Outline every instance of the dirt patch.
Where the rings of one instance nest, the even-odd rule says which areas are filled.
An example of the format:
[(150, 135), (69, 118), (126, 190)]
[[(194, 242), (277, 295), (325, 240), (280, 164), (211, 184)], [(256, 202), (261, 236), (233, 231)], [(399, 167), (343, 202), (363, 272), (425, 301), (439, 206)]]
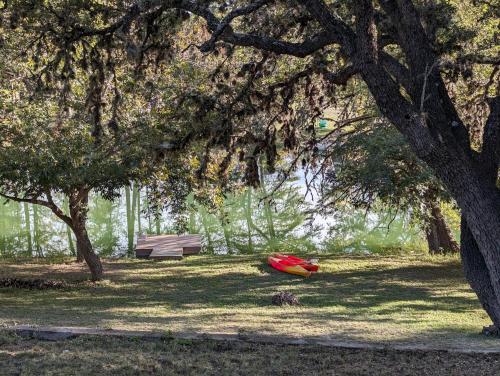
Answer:
[(500, 354), (460, 354), (441, 351), (404, 351), (331, 348), (305, 345), (283, 345), (201, 340), (183, 340), (169, 339), (147, 340), (101, 337), (85, 337), (55, 342), (47, 342), (0, 334), (0, 363), (5, 374), (39, 375), (66, 375), (70, 374), (89, 375), (149, 375), (154, 374), (185, 375), (307, 375), (420, 375), (497, 375), (500, 364)]

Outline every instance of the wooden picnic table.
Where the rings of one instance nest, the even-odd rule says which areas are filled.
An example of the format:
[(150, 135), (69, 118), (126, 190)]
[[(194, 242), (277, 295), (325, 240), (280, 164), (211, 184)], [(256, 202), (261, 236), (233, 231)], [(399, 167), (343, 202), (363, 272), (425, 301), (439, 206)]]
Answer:
[(189, 234), (187, 235), (167, 235), (145, 236), (139, 237), (135, 248), (137, 258), (147, 258), (159, 260), (170, 259), (181, 259), (186, 255), (195, 254), (201, 252), (201, 236), (196, 234)]

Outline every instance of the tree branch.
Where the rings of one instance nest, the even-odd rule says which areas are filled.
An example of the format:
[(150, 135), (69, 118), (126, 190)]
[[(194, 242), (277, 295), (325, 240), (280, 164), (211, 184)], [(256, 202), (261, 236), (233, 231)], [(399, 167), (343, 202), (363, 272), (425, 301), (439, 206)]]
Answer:
[(49, 202), (43, 200), (32, 198), (23, 198), (15, 196), (8, 195), (0, 192), (0, 196), (5, 198), (5, 199), (14, 201), (18, 202), (22, 202), (40, 205), (43, 206), (49, 207)]
[(409, 64), (414, 74), (422, 72), (426, 65), (430, 66), (435, 62), (436, 58), (420, 20), (417, 10), (411, 0), (381, 0), (380, 4), (385, 12), (389, 17), (397, 33), (397, 41), (405, 53)]
[[(397, 41), (404, 53), (409, 67), (413, 90), (408, 92), (412, 98), (413, 103), (418, 103), (422, 101), (421, 95), (424, 91), (428, 95), (425, 112), (432, 121), (428, 124), (434, 137), (441, 140), (454, 148), (461, 149), (466, 154), (470, 156), (472, 153), (468, 131), (460, 118), (450, 97), (441, 75), (438, 59), (423, 27), (417, 10), (412, 0), (380, 0), (380, 4), (384, 12), (388, 15), (396, 34)], [(438, 67), (430, 72), (426, 71), (431, 67)]]
[(201, 48), (203, 52), (207, 52), (213, 49), (216, 41), (219, 37), (225, 30), (235, 18), (255, 12), (257, 10), (263, 6), (275, 0), (259, 0), (244, 7), (238, 8), (233, 10), (220, 21), (218, 25), (216, 30), (212, 34), (210, 40), (204, 43)]
[(379, 51), (377, 41), (377, 32), (375, 24), (375, 12), (371, 0), (358, 0), (355, 5), (356, 25), (356, 46), (357, 50), (356, 57), (356, 62), (361, 68), (367, 63), (378, 63), (378, 57)]
[(416, 97), (418, 94), (415, 89), (414, 85), (411, 78), (411, 73), (408, 68), (401, 63), (395, 58), (389, 54), (384, 51), (380, 51), (379, 55), (380, 61), (388, 73), (395, 78), (395, 79), (412, 97)]
[(211, 51), (216, 40), (220, 39), (228, 43), (240, 46), (251, 47), (279, 54), (285, 54), (303, 58), (328, 45), (343, 42), (343, 37), (340, 33), (321, 32), (306, 39), (302, 42), (297, 43), (289, 42), (274, 38), (254, 34), (238, 33), (233, 30), (230, 24), (236, 17), (254, 12), (263, 6), (271, 2), (273, 0), (260, 0), (247, 6), (236, 9), (220, 20), (206, 7), (195, 1), (187, 0), (153, 1), (153, 0), (140, 5), (135, 4), (128, 9), (125, 15), (109, 26), (97, 29), (88, 28), (82, 25), (75, 25), (67, 36), (67, 40), (74, 42), (84, 37), (93, 36), (108, 36), (127, 26), (144, 12), (160, 7), (164, 9), (178, 9), (183, 10), (202, 18), (207, 22), (208, 29), (212, 32), (212, 37), (198, 48), (203, 52)]
[(336, 72), (330, 72), (324, 68), (323, 73), (323, 77), (333, 83), (337, 85), (346, 85), (350, 78), (359, 73), (358, 69), (353, 65), (347, 65), (341, 69)]
[(49, 206), (55, 215), (57, 216), (71, 227), (73, 227), (73, 223), (71, 217), (67, 216), (64, 212), (64, 211), (59, 208), (55, 203), (52, 196), (50, 191), (46, 191), (46, 193), (47, 199), (50, 206)]
[(332, 13), (332, 12), (323, 0), (306, 0), (301, 2), (309, 12), (321, 25), (324, 28), (333, 36), (335, 36), (339, 43), (342, 47), (344, 52), (347, 56), (352, 56), (355, 50), (355, 35), (351, 28), (338, 17)]
[[(252, 47), (277, 54), (290, 55), (301, 58), (306, 57), (319, 50), (331, 44), (339, 43), (341, 41), (334, 36), (330, 35), (326, 32), (319, 33), (299, 43), (293, 43), (269, 37), (247, 34), (234, 33), (229, 26), (220, 38), (225, 42), (240, 46), (248, 47)], [(202, 52), (206, 50), (203, 44), (200, 49)]]
[(500, 95), (499, 95), (489, 101), (490, 113), (484, 128), (482, 150), (480, 156), (481, 164), (485, 166), (485, 170), (487, 174), (488, 179), (495, 183), (500, 165)]
[(19, 197), (5, 194), (0, 192), (0, 196), (8, 200), (12, 200), (12, 201), (29, 203), (43, 206), (47, 207), (58, 217), (71, 227), (73, 226), (72, 221), (70, 217), (64, 214), (64, 213), (54, 202), (50, 193), (45, 193), (47, 197), (47, 201), (35, 198)]

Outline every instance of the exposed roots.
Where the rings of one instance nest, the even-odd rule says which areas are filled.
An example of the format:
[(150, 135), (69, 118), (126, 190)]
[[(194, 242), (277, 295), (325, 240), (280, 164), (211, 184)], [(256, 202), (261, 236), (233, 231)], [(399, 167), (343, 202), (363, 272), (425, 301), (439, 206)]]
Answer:
[(500, 338), (500, 329), (494, 325), (489, 325), (491, 326), (487, 326), (483, 327), (482, 334), (486, 336), (496, 337)]
[(30, 279), (8, 278), (2, 278), (0, 281), (0, 287), (7, 288), (32, 289), (37, 289), (41, 290), (46, 289), (58, 289), (66, 287), (65, 283), (61, 281), (50, 280), (36, 279)]

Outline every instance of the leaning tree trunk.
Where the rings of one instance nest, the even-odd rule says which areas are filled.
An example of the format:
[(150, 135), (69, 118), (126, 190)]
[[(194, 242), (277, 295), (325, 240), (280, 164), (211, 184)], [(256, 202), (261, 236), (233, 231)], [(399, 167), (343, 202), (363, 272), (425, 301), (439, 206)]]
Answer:
[(83, 263), (85, 260), (84, 255), (81, 250), (81, 249), (78, 244), (78, 240), (76, 244), (77, 245), (76, 250), (76, 262), (79, 263)]
[(98, 255), (94, 252), (86, 227), (86, 223), (88, 207), (88, 193), (81, 193), (75, 197), (70, 197), (69, 203), (71, 222), (71, 228), (75, 235), (78, 255), (82, 255), (89, 268), (94, 281), (101, 280), (103, 276), (103, 270), (101, 261)]
[(438, 203), (439, 202), (433, 201), (429, 205), (430, 207), (430, 211), (425, 230), (430, 254), (435, 254), (459, 253), (460, 249), (458, 244), (453, 237), (450, 228), (446, 222)]
[(491, 281), (491, 277), (487, 265), (471, 232), (464, 217), (462, 215), (461, 226), (461, 243), (460, 250), (463, 268), (465, 276), (478, 298), (483, 308), (488, 314), (497, 328), (500, 321), (500, 304), (495, 294)]
[[(490, 306), (489, 314), (496, 327), (500, 327), (500, 191), (495, 184), (498, 174), (498, 161), (495, 157), (498, 145), (496, 133), (500, 126), (500, 97), (497, 98), (486, 124), (483, 139), (483, 149), (481, 153), (481, 162), (472, 156), (472, 151), (467, 151), (462, 144), (467, 142), (467, 138), (459, 137), (460, 121), (449, 107), (443, 112), (441, 106), (434, 103), (446, 104), (450, 99), (441, 93), (433, 93), (433, 97), (428, 100), (426, 108), (428, 112), (424, 113), (421, 105), (420, 111), (401, 96), (400, 86), (392, 80), (383, 67), (374, 61), (373, 56), (365, 54), (359, 62), (362, 76), (374, 97), (380, 110), (404, 136), (418, 157), (434, 170), (435, 174), (443, 183), (457, 203), (477, 246), (477, 251), (484, 260), (492, 290), (494, 294), (488, 295), (476, 290), (477, 281), (468, 274), (467, 279), (484, 306)], [(364, 36), (358, 43), (367, 51), (372, 51), (373, 36), (369, 27), (363, 30), (364, 24), (359, 27)], [(467, 264), (472, 258), (464, 258), (463, 263), (468, 268)], [(474, 270), (474, 264), (469, 267)], [(457, 130), (453, 131), (453, 124)], [(488, 278), (481, 276), (477, 278)]]
[(80, 223), (76, 222), (75, 225), (74, 232), (75, 234), (78, 253), (82, 255), (89, 268), (91, 272), (92, 278), (93, 281), (101, 280), (103, 275), (103, 271), (102, 264), (98, 255), (94, 251), (86, 229), (84, 223)]
[(461, 256), (466, 278), (493, 322), (495, 328), (500, 328), (500, 190), (494, 186), (492, 176), (486, 176), (486, 171), (477, 171), (481, 166), (475, 165), (458, 153), (454, 155), (452, 150), (435, 150), (422, 157), (436, 173), (455, 199), (462, 212), (462, 220), (467, 222), (466, 231), (462, 231), (461, 246)]

